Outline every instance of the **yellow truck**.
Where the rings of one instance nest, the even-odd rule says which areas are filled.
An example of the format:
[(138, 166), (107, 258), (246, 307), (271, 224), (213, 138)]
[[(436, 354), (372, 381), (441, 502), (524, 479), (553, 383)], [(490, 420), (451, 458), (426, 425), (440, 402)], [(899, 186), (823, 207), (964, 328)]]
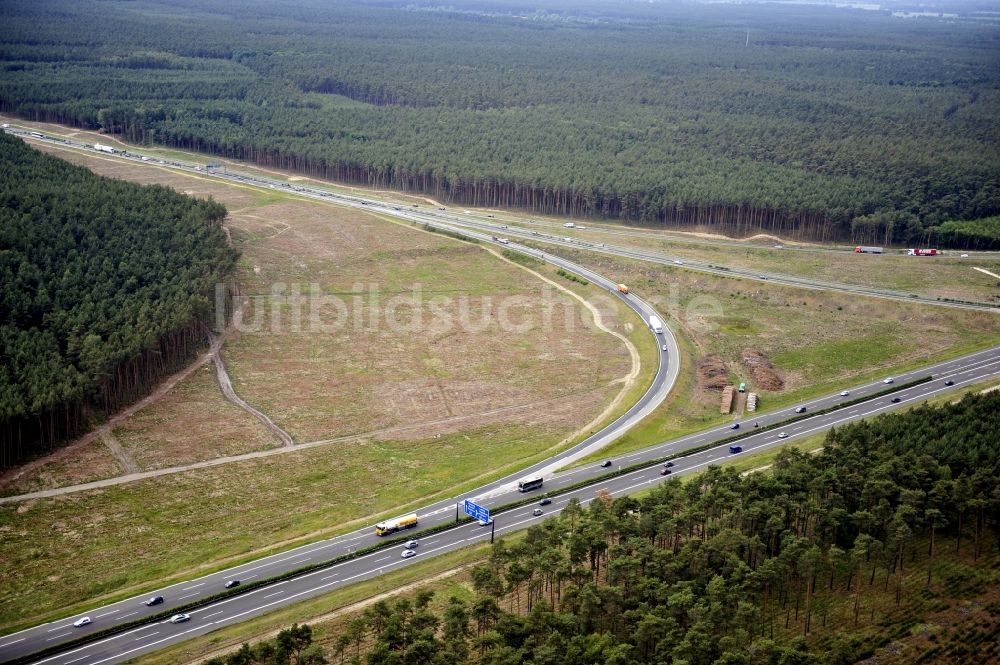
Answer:
[(629, 288), (627, 285), (623, 284), (618, 284), (617, 286), (617, 290), (622, 293), (624, 294), (628, 294), (629, 292)]
[(378, 523), (375, 527), (375, 534), (379, 536), (384, 536), (402, 530), (416, 527), (418, 523), (417, 515), (415, 513)]

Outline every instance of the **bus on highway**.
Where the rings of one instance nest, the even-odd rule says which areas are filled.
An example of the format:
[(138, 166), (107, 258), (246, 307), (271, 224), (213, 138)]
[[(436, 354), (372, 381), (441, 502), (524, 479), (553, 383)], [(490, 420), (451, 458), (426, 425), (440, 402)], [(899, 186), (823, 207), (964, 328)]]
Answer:
[(36, 138), (43, 139), (45, 138), (44, 134), (43, 134), (39, 132), (34, 131), (30, 132), (31, 136)]
[(535, 476), (522, 479), (518, 481), (518, 490), (521, 492), (527, 492), (536, 489), (541, 488), (543, 484), (543, 476)]

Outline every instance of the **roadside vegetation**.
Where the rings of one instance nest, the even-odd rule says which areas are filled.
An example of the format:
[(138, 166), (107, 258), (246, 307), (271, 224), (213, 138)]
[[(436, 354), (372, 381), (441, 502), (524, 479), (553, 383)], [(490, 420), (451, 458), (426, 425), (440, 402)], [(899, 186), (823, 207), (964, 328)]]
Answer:
[[(677, 328), (684, 368), (675, 390), (651, 416), (600, 454), (615, 455), (736, 418), (718, 411), (722, 386), (747, 382), (748, 391), (759, 393), (759, 411), (772, 411), (896, 372), (994, 345), (1000, 330), (1000, 318), (993, 312), (974, 312), (885, 301), (846, 294), (799, 289), (765, 282), (745, 281), (560, 248), (557, 253), (624, 282), (637, 294), (655, 304)], [(742, 420), (752, 419), (752, 413), (743, 411)]]
[(996, 236), (985, 219), (1000, 214), (998, 138), (993, 130), (998, 84), (992, 29), (979, 13), (958, 21), (902, 20), (887, 14), (813, 5), (808, 11), (779, 5), (641, 4), (590, 3), (572, 7), (541, 0), (527, 19), (524, 7), (500, 0), (435, 7), (252, 0), (234, 8), (219, 1), (175, 0), (103, 12), (98, 0), (52, 0), (44, 4), (21, 3), (8, 9), (0, 36), (6, 73), (0, 87), (0, 108), (29, 119), (70, 123), (139, 143), (190, 149), (343, 182), (415, 192), (466, 205), (525, 208), (540, 213), (599, 216), (673, 226), (707, 226), (732, 235), (764, 233), (872, 244), (929, 241), (983, 247)]
[[(596, 242), (655, 251), (680, 260), (695, 260), (729, 268), (737, 268), (843, 284), (894, 290), (907, 294), (913, 293), (935, 297), (996, 303), (1000, 302), (1000, 280), (988, 273), (1000, 274), (1000, 257), (995, 254), (961, 258), (962, 251), (954, 250), (938, 257), (904, 257), (900, 248), (886, 248), (886, 254), (876, 255), (829, 251), (830, 245), (809, 245), (817, 251), (789, 250), (780, 238), (773, 237), (750, 242), (743, 246), (713, 244), (707, 237), (699, 244), (697, 236), (687, 236), (680, 241), (650, 231), (638, 236), (604, 234), (589, 229), (582, 231), (560, 229), (558, 234)], [(996, 224), (1000, 233), (1000, 220)]]
[[(916, 409), (831, 430), (819, 454), (783, 450), (767, 471), (742, 476), (732, 469), (716, 467), (683, 482), (669, 481), (639, 499), (598, 494), (586, 507), (573, 503), (558, 517), (531, 527), (522, 538), (497, 541), (488, 561), (470, 571), (472, 590), (428, 588), (396, 600), (381, 599), (361, 611), (313, 626), (328, 659), (369, 664), (403, 662), (448, 663), (656, 663), (684, 661), (713, 663), (792, 662), (845, 665), (878, 655), (878, 662), (905, 663), (989, 662), (997, 657), (998, 606), (997, 495), (1000, 459), (990, 436), (1000, 424), (1000, 394), (970, 395), (957, 404)], [(210, 663), (239, 663), (237, 655), (222, 656)]]

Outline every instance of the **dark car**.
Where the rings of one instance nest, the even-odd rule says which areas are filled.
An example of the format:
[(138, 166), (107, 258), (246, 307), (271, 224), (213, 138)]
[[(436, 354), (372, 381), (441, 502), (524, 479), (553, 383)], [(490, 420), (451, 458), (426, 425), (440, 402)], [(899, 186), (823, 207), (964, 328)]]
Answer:
[(800, 414), (805, 412), (807, 410), (805, 406), (800, 406), (795, 409), (795, 412)]
[(730, 429), (734, 430), (738, 430), (740, 428), (740, 424), (738, 423), (733, 423), (730, 427)]
[(668, 475), (672, 473), (670, 468), (665, 467), (660, 471), (660, 475), (664, 475), (662, 476)]
[(552, 502), (550, 498), (548, 497), (544, 497), (539, 501), (539, 505), (543, 505), (542, 506), (551, 504)]
[(669, 461), (664, 464), (664, 467), (668, 468), (672, 468), (674, 466), (674, 462), (670, 461)]
[(603, 462), (600, 464), (601, 468), (607, 468), (612, 466), (612, 464), (611, 460), (607, 460)]
[(240, 580), (234, 579), (226, 582), (224, 586), (228, 589), (229, 588), (233, 588), (240, 585)]
[(729, 445), (729, 450), (730, 454), (736, 454), (742, 452), (742, 447), (738, 445), (731, 445), (730, 447)]
[(158, 595), (152, 597), (145, 601), (145, 605), (152, 606), (160, 604), (164, 602), (164, 597)]
[(891, 399), (892, 403), (898, 403), (902, 400), (898, 397), (895, 397)]
[(954, 385), (954, 381), (952, 380), (948, 380), (944, 382), (946, 386), (950, 386)]

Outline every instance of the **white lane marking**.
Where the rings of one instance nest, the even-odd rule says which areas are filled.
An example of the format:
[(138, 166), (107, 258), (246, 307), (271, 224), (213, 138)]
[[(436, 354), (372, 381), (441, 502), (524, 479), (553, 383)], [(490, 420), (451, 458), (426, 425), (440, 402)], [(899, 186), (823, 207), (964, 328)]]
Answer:
[[(204, 626), (197, 626), (181, 633), (174, 634), (143, 646), (135, 647), (131, 649), (94, 662), (90, 665), (99, 665), (113, 659), (117, 659), (137, 651), (140, 651), (169, 640), (174, 639), (195, 631), (203, 630)], [(89, 644), (88, 646), (94, 646), (102, 642)], [(47, 661), (40, 661), (34, 665), (39, 665)]]
[(66, 624), (50, 629), (46, 631), (50, 633), (53, 632), (57, 630), (61, 630), (69, 627), (73, 624)]
[(62, 665), (70, 665), (73, 663), (77, 662), (86, 658), (89, 657), (89, 654), (80, 657), (73, 660), (67, 661)]
[(274, 596), (279, 595), (284, 593), (284, 590), (279, 590), (279, 591), (263, 596), (262, 595), (262, 599), (266, 599)]
[(201, 583), (186, 587), (181, 589), (181, 591), (186, 591), (203, 586), (207, 583), (205, 582), (201, 582)]
[(132, 616), (133, 615), (138, 614), (138, 610), (124, 615), (118, 618), (124, 618), (128, 616)]
[(321, 578), (320, 577), (320, 581), (323, 581), (334, 578), (338, 576), (338, 574), (334, 574), (329, 576)]
[(0, 643), (0, 648), (6, 647), (20, 642), (25, 641), (26, 638), (21, 638), (16, 640), (15, 640), (1, 644)]
[(275, 564), (282, 563), (294, 560), (306, 556), (306, 553), (300, 553), (295, 555), (281, 559), (276, 560), (272, 561), (268, 561), (259, 565), (246, 569), (241, 572), (249, 572)]
[(178, 598), (178, 600), (181, 600), (199, 595), (200, 592), (196, 592), (194, 593), (185, 595)]
[(202, 619), (206, 619), (223, 613), (223, 611), (221, 610), (208, 615), (207, 614), (204, 618), (203, 616)]
[(374, 560), (374, 564), (375, 563), (389, 559), (392, 556), (386, 556), (379, 559)]
[(116, 609), (105, 613), (96, 615), (95, 619), (96, 618), (99, 618), (113, 614), (114, 614), (120, 611), (120, 609)]
[(133, 641), (139, 641), (153, 636), (159, 634), (160, 631), (154, 631), (156, 632), (149, 633), (135, 638)]
[(46, 641), (50, 641), (64, 637), (72, 634), (72, 630), (71, 632), (62, 633), (46, 639)]

